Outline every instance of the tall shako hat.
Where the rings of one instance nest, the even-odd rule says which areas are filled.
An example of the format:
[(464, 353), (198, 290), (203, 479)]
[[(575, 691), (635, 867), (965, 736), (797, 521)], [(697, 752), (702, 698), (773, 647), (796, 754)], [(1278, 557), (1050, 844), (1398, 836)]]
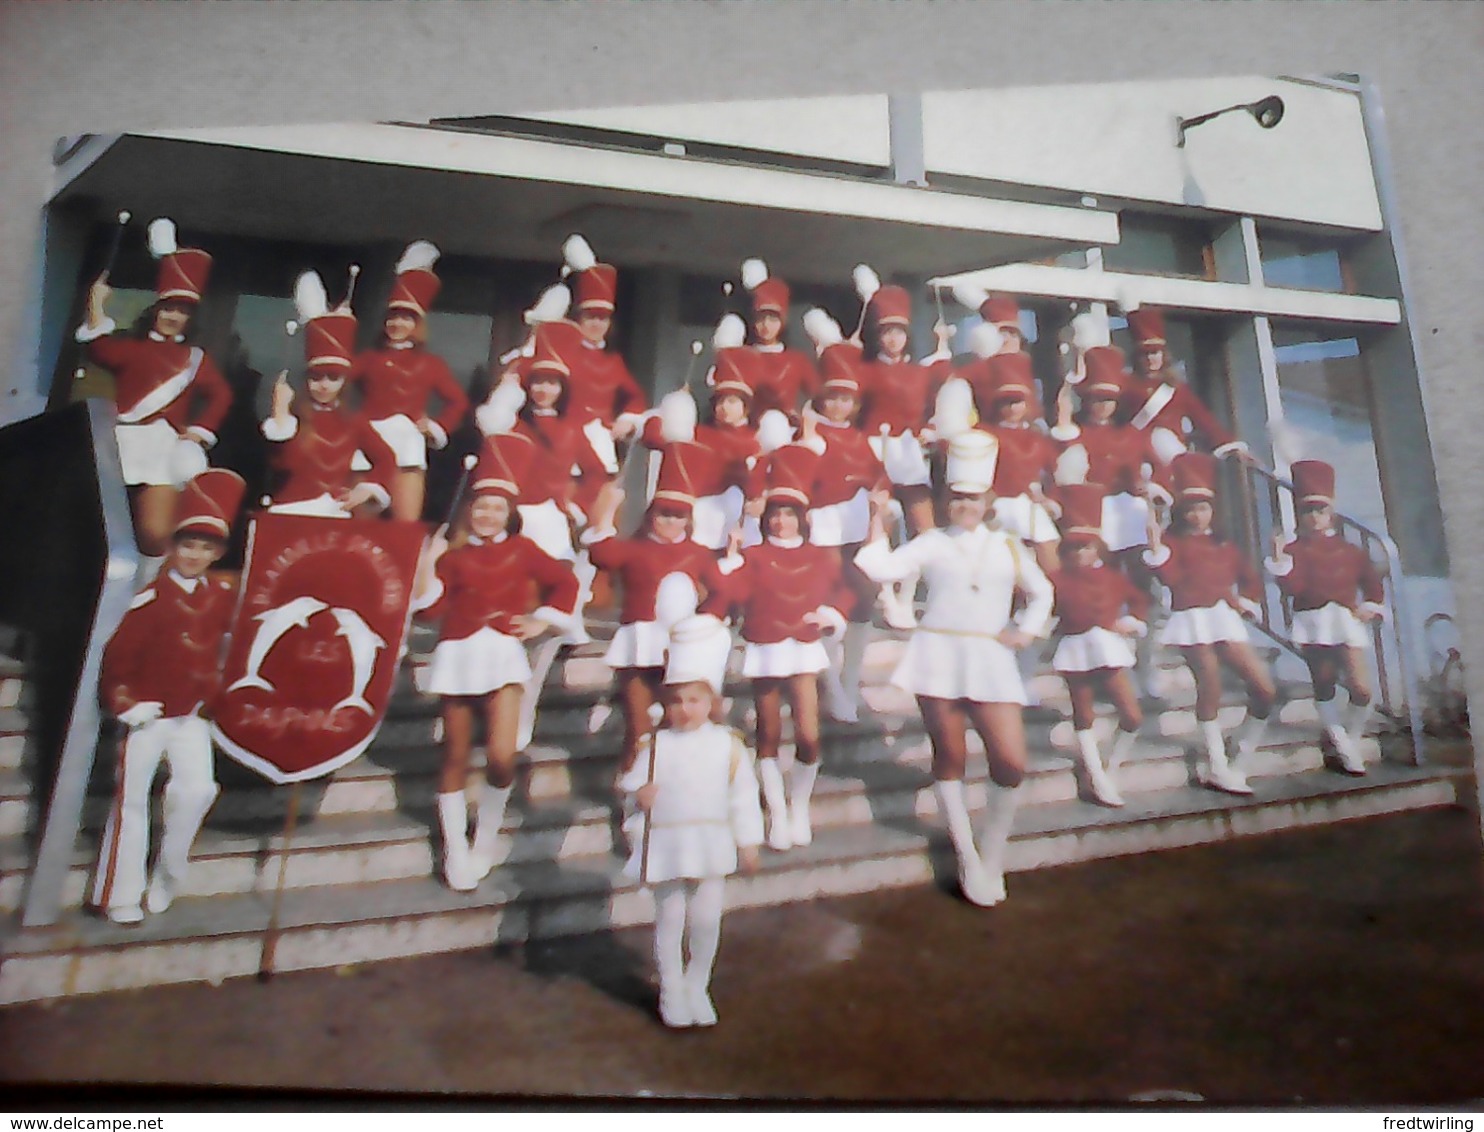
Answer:
[(949, 442), (945, 480), (949, 490), (956, 493), (981, 494), (990, 490), (993, 482), (997, 463), (999, 444), (995, 435), (978, 430), (972, 430), (954, 437)]
[(523, 433), (505, 432), (487, 436), (472, 475), (470, 489), (472, 496), (496, 494), (515, 501), (520, 493), (520, 485), (535, 456), (535, 442)]
[(732, 645), (730, 630), (715, 616), (697, 613), (699, 597), (695, 582), (684, 573), (672, 573), (661, 579), (657, 589), (655, 603), (656, 621), (669, 632), (669, 645), (663, 682), (668, 685), (700, 681), (706, 683), (720, 696), (723, 687), (726, 668)]
[(1176, 456), (1170, 466), (1175, 495), (1177, 502), (1212, 500), (1216, 497), (1217, 465), (1216, 458), (1206, 453), (1185, 452)]
[(1012, 297), (1003, 295), (992, 295), (982, 288), (966, 283), (955, 283), (951, 289), (956, 300), (966, 308), (977, 311), (985, 323), (1001, 328), (1019, 331), (1020, 327), (1018, 302)]
[(1024, 352), (1017, 352), (1010, 354), (997, 354), (987, 359), (986, 363), (992, 384), (991, 403), (1033, 399), (1036, 395), (1031, 360)]
[(578, 311), (591, 310), (612, 313), (616, 308), (617, 272), (614, 266), (598, 262), (590, 244), (580, 235), (573, 234), (563, 243), (564, 273), (568, 273), (575, 306)]
[(820, 459), (819, 453), (802, 444), (788, 444), (773, 452), (767, 469), (767, 481), (763, 495), (765, 506), (776, 501), (791, 503), (807, 509), (811, 501), (811, 492)]
[(893, 285), (885, 285), (880, 287), (870, 299), (867, 309), (870, 317), (878, 328), (889, 326), (909, 326), (911, 321), (911, 297), (904, 288)]
[(212, 257), (201, 249), (178, 247), (175, 223), (167, 218), (158, 218), (150, 223), (147, 232), (147, 242), (151, 255), (159, 262), (156, 285), (157, 297), (160, 301), (172, 300), (199, 303), (203, 294), (211, 271)]
[(574, 349), (580, 348), (582, 339), (580, 330), (574, 323), (563, 320), (539, 323), (535, 326), (532, 337), (532, 354), (529, 362), (525, 367), (525, 379), (528, 384), (537, 374), (559, 377), (564, 382), (570, 380), (571, 370), (568, 358)]
[(818, 350), (823, 392), (836, 391), (848, 392), (858, 397), (861, 391), (860, 370), (863, 359), (861, 348), (856, 344), (845, 341), (838, 323), (820, 308), (812, 308), (803, 315), (805, 329)]
[(1295, 495), (1301, 504), (1334, 504), (1336, 477), (1334, 468), (1327, 463), (1316, 460), (1304, 460), (1293, 463), (1290, 469)]
[(395, 277), (386, 310), (406, 310), (421, 318), (425, 318), (442, 284), (432, 269), (442, 254), (436, 246), (424, 239), (408, 244), (395, 267)]
[(1080, 387), (1083, 396), (1090, 398), (1118, 398), (1126, 390), (1125, 364), (1123, 352), (1114, 346), (1095, 346), (1085, 352), (1086, 376)]
[(175, 503), (173, 529), (175, 534), (212, 536), (223, 539), (228, 538), (246, 489), (245, 481), (237, 473), (224, 469), (207, 469), (186, 483)]
[(1163, 346), (1167, 344), (1165, 325), (1163, 311), (1157, 308), (1141, 307), (1126, 312), (1129, 331), (1133, 341), (1140, 346)]
[(721, 319), (713, 336), (715, 359), (709, 382), (714, 397), (732, 392), (750, 402), (754, 394), (761, 357), (758, 353), (745, 347), (746, 326), (736, 314), (727, 314)]
[(749, 293), (754, 317), (764, 313), (774, 313), (786, 319), (790, 301), (790, 291), (788, 285), (782, 280), (772, 276), (765, 261), (752, 257), (741, 264), (741, 276), (744, 287)]
[(686, 460), (686, 446), (681, 443), (667, 446), (662, 455), (656, 479), (656, 485), (651, 507), (662, 513), (690, 515), (697, 495), (694, 474)]
[(1074, 483), (1061, 486), (1058, 497), (1061, 507), (1060, 528), (1064, 541), (1102, 540), (1102, 513), (1105, 491), (1103, 485), (1087, 483)]
[(323, 282), (315, 271), (306, 271), (299, 276), (295, 286), (295, 303), (300, 322), (304, 329), (305, 368), (312, 370), (349, 370), (352, 364), (357, 328), (356, 316), (345, 306), (330, 311)]

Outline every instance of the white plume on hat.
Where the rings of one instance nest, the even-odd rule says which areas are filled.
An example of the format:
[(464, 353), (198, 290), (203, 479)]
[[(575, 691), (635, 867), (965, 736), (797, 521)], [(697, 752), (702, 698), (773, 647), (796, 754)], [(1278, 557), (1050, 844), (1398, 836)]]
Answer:
[(659, 416), (661, 424), (661, 435), (665, 441), (690, 441), (694, 439), (697, 416), (695, 401), (688, 390), (682, 389), (670, 393), (661, 398), (659, 406)]
[(982, 288), (968, 283), (959, 282), (952, 285), (951, 290), (956, 301), (968, 309), (977, 311), (989, 298), (988, 292)]
[(803, 324), (806, 332), (819, 351), (843, 341), (843, 333), (838, 323), (824, 310), (818, 307), (807, 310), (803, 317)]
[(511, 431), (514, 427), (519, 412), (526, 402), (526, 393), (518, 380), (502, 380), (490, 394), (486, 402), (475, 411), (476, 423), (482, 433), (487, 436)]
[(962, 378), (954, 377), (945, 381), (938, 391), (932, 421), (932, 427), (939, 437), (948, 440), (967, 432), (972, 426), (973, 392), (971, 385)]
[(769, 270), (765, 261), (759, 258), (747, 258), (741, 265), (741, 279), (744, 287), (750, 291), (769, 278)]
[(793, 438), (793, 427), (784, 413), (776, 409), (770, 409), (762, 414), (758, 424), (756, 437), (762, 454), (768, 454), (790, 443)]
[(1054, 471), (1054, 482), (1058, 485), (1081, 484), (1086, 483), (1089, 470), (1089, 460), (1086, 448), (1081, 443), (1067, 447), (1058, 458)]
[(587, 240), (579, 234), (573, 234), (563, 243), (562, 250), (565, 270), (563, 274), (587, 271), (597, 263), (596, 255)]
[(178, 250), (176, 226), (172, 220), (162, 217), (151, 221), (147, 228), (147, 246), (152, 257), (158, 259), (175, 254)]
[(996, 355), (1003, 344), (1004, 336), (997, 326), (991, 323), (985, 322), (974, 327), (969, 334), (971, 351), (978, 357), (987, 358)]
[(295, 283), (294, 300), (300, 322), (305, 323), (325, 315), (329, 310), (327, 293), (322, 280), (316, 271), (309, 270), (300, 274)]
[(881, 287), (880, 278), (872, 268), (865, 264), (859, 264), (853, 269), (852, 277), (857, 294), (863, 302), (868, 302)]
[(1111, 335), (1107, 317), (1091, 310), (1077, 314), (1071, 321), (1073, 345), (1082, 351), (1097, 347), (1105, 347), (1111, 344)]
[(734, 313), (727, 313), (719, 322), (713, 335), (712, 346), (717, 350), (741, 347), (746, 340), (746, 325), (740, 316)]
[(668, 631), (679, 622), (695, 614), (699, 604), (699, 594), (694, 580), (687, 574), (677, 571), (664, 576), (658, 584), (655, 600), (655, 622)]
[(571, 303), (571, 291), (565, 284), (557, 283), (545, 289), (531, 308), (524, 312), (523, 321), (529, 326), (558, 321), (564, 318)]
[(430, 270), (439, 260), (441, 253), (435, 245), (425, 240), (418, 240), (408, 245), (395, 266), (394, 273), (399, 275), (405, 272), (416, 270)]

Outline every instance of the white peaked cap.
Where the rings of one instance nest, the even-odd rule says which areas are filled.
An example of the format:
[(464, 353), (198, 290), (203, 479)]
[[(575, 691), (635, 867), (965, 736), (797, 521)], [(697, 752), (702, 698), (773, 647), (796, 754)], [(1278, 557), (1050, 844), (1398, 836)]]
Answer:
[(435, 245), (425, 240), (418, 240), (408, 245), (394, 268), (394, 273), (399, 275), (410, 270), (429, 270), (437, 263), (441, 253)]
[(667, 441), (690, 441), (694, 439), (697, 420), (697, 412), (694, 399), (688, 390), (681, 389), (667, 394), (660, 401), (659, 410), (662, 438)]
[(772, 409), (763, 413), (758, 423), (757, 438), (762, 453), (768, 454), (791, 442), (794, 430), (786, 415), (780, 410)]
[(572, 234), (564, 243), (562, 249), (564, 264), (571, 272), (585, 271), (595, 266), (597, 261), (595, 253), (584, 237), (578, 234)]
[(997, 326), (985, 322), (974, 327), (970, 334), (970, 346), (972, 351), (977, 357), (986, 358), (993, 356), (999, 352), (1005, 338)]
[(1073, 342), (1076, 347), (1082, 350), (1111, 345), (1111, 336), (1107, 317), (1092, 311), (1085, 311), (1075, 316), (1071, 321)]
[(706, 681), (719, 696), (722, 692), (726, 669), (732, 646), (731, 632), (722, 621), (710, 614), (694, 614), (675, 623), (670, 630), (670, 641), (663, 683), (674, 685), (694, 681)]
[(824, 310), (818, 307), (807, 310), (803, 317), (803, 324), (806, 332), (819, 351), (827, 347), (843, 341), (843, 333), (838, 323)]
[(750, 291), (754, 289), (769, 277), (769, 270), (764, 260), (757, 258), (747, 258), (741, 265), (741, 279), (744, 287)]
[(677, 571), (666, 575), (661, 579), (656, 591), (655, 606), (655, 619), (658, 624), (668, 630), (685, 619), (695, 614), (699, 604), (699, 593), (695, 582), (689, 575)]
[(971, 385), (962, 378), (954, 377), (945, 381), (938, 391), (932, 422), (934, 430), (940, 437), (949, 440), (970, 430), (972, 426), (973, 392)]
[(173, 221), (167, 218), (162, 217), (151, 221), (147, 228), (147, 245), (152, 258), (159, 259), (175, 254), (178, 250), (176, 227)]
[(294, 299), (299, 321), (302, 325), (323, 316), (329, 312), (327, 293), (322, 280), (317, 272), (310, 270), (302, 273), (295, 282)]
[(716, 350), (740, 347), (746, 342), (746, 325), (740, 316), (734, 313), (727, 313), (719, 322), (713, 335), (712, 346)]
[(946, 481), (950, 490), (964, 492), (987, 492), (993, 483), (999, 448), (998, 440), (991, 434), (977, 430), (970, 430), (955, 437), (950, 441), (946, 469)]

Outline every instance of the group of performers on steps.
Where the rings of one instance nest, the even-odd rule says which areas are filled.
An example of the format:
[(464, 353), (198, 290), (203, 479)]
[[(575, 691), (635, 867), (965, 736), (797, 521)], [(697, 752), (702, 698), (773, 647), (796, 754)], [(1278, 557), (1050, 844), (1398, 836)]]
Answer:
[[(418, 688), (441, 699), (445, 753), (437, 799), (446, 883), (468, 892), (501, 861), (501, 825), (547, 669), (561, 644), (586, 642), (583, 612), (599, 569), (619, 586), (618, 626), (605, 655), (625, 724), (617, 784), (633, 815), (631, 876), (654, 888), (662, 1017), (673, 1026), (715, 1022), (706, 989), (719, 931), (722, 876), (755, 863), (760, 842), (780, 852), (811, 843), (810, 799), (820, 764), (820, 705), (840, 722), (858, 719), (862, 661), (875, 614), (911, 637), (891, 681), (916, 697), (931, 744), (935, 790), (968, 901), (988, 907), (1005, 899), (1004, 858), (1027, 760), (1022, 711), (1040, 643), (1054, 620), (1060, 637), (1051, 664), (1068, 685), (1081, 781), (1091, 801), (1122, 806), (1115, 773), (1134, 748), (1143, 719), (1131, 674), (1150, 653), (1151, 577), (1169, 592), (1161, 643), (1178, 649), (1194, 676), (1207, 786), (1250, 794), (1245, 772), (1275, 705), (1274, 680), (1248, 640), (1264, 586), (1242, 551), (1214, 533), (1219, 457), (1250, 458), (1178, 376), (1158, 309), (1128, 311), (1136, 372), (1092, 313), (1073, 319), (1067, 373), (1049, 422), (1023, 344), (1016, 300), (956, 287), (956, 299), (980, 314), (967, 364), (956, 364), (941, 323), (931, 357), (909, 357), (912, 296), (857, 267), (861, 328), (849, 338), (823, 309), (802, 316), (812, 351), (784, 346), (790, 288), (755, 259), (741, 265), (750, 318), (723, 317), (703, 390), (669, 393), (652, 409), (609, 338), (618, 276), (576, 235), (563, 245), (564, 273), (525, 314), (530, 333), (474, 416), (485, 438), (456, 516), (433, 537), (414, 583), (413, 612), (441, 629)], [(189, 333), (212, 263), (205, 251), (178, 247), (169, 221), (155, 221), (149, 239), (159, 260), (158, 301), (122, 334), (107, 316), (107, 277), (93, 283), (78, 341), (116, 379), (119, 447), (140, 549), (148, 557), (141, 590), (105, 652), (101, 700), (129, 728), (90, 902), (120, 924), (169, 908), (216, 790), (206, 723), (235, 593), (206, 573), (224, 551), (246, 487), (234, 472), (205, 467), (231, 391)], [(266, 509), (285, 514), (422, 519), (428, 450), (445, 446), (471, 406), (424, 336), (438, 287), (436, 248), (420, 240), (400, 260), (377, 347), (356, 352), (357, 316), (309, 272), (295, 286), (306, 355), (300, 391), (280, 374), (262, 430), (280, 477)], [(1309, 665), (1327, 743), (1345, 773), (1366, 773), (1357, 744), (1371, 706), (1364, 656), (1368, 622), (1383, 615), (1381, 582), (1366, 553), (1336, 534), (1333, 469), (1315, 460), (1292, 465), (1298, 536), (1277, 535), (1266, 569), (1293, 606), (1292, 634)], [(718, 719), (735, 624), (756, 711), (754, 753)], [(638, 531), (620, 536), (622, 446), (652, 452), (652, 486)], [(964, 793), (968, 727), (983, 739), (991, 784), (977, 834)], [(169, 766), (159, 863), (147, 870), (149, 788), (161, 760)], [(1248, 714), (1228, 740), (1217, 719), (1225, 666), (1247, 686)], [(467, 786), (476, 711), (485, 720), (485, 778), (470, 836)], [(1092, 726), (1100, 693), (1115, 705), (1119, 726), (1105, 755)], [(795, 753), (786, 777), (779, 764), (786, 700)]]

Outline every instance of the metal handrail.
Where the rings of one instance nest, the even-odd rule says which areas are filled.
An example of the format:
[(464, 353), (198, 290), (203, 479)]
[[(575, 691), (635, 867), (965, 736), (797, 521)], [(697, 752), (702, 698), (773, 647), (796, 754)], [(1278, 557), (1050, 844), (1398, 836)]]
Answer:
[[(1401, 693), (1412, 738), (1414, 765), (1425, 764), (1425, 740), (1420, 685), (1409, 656), (1409, 643), (1406, 628), (1411, 622), (1401, 586), (1402, 571), (1399, 551), (1390, 536), (1369, 527), (1352, 517), (1337, 510), (1333, 513), (1342, 533), (1351, 529), (1359, 535), (1363, 549), (1370, 555), (1372, 545), (1379, 546), (1385, 555), (1387, 568), (1383, 581), (1383, 593), (1391, 615), (1371, 624), (1380, 701), (1383, 710), (1394, 719), (1400, 715), (1397, 692)], [(1283, 621), (1281, 626), (1274, 625), (1268, 604), (1264, 602), (1258, 625), (1266, 634), (1295, 653), (1302, 651), (1290, 638), (1292, 615), (1289, 601), (1282, 601)], [(1266, 481), (1277, 522), (1279, 491), (1297, 494), (1293, 484), (1270, 469), (1255, 463), (1244, 463), (1248, 476)], [(1385, 647), (1385, 634), (1388, 628), (1395, 648), (1396, 673), (1393, 681)], [(1259, 566), (1264, 555), (1258, 550)]]

